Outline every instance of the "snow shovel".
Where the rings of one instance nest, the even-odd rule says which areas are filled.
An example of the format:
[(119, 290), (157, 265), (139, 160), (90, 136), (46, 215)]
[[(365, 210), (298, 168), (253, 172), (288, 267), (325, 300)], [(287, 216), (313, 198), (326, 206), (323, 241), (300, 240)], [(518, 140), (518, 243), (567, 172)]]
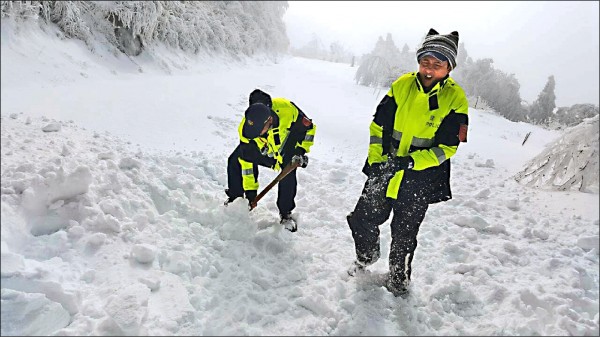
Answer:
[(250, 204), (250, 211), (256, 207), (259, 200), (263, 198), (274, 186), (284, 178), (291, 172), (301, 165), (297, 162), (292, 162), (287, 165), (277, 177), (266, 187), (262, 190)]

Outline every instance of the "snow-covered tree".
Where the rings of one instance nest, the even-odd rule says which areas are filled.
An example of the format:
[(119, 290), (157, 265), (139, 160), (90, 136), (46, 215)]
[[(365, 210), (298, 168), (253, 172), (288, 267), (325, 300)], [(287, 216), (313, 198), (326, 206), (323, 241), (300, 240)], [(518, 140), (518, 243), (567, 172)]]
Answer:
[(282, 18), (288, 6), (287, 1), (101, 1), (1, 1), (1, 16), (21, 20), (30, 19), (56, 24), (66, 36), (83, 40), (92, 48), (92, 39), (104, 39), (130, 55), (137, 55), (143, 50), (160, 43), (191, 53), (208, 52), (224, 52), (234, 55), (251, 55), (257, 52), (286, 52), (289, 42)]
[(555, 86), (555, 80), (553, 75), (551, 75), (543, 89), (538, 96), (537, 100), (533, 102), (530, 108), (529, 115), (530, 120), (537, 124), (543, 124), (548, 125), (552, 121), (554, 113), (554, 109), (556, 108), (556, 96), (554, 92)]
[(469, 97), (480, 97), (484, 99), (490, 107), (510, 120), (515, 121), (525, 121), (525, 110), (521, 104), (520, 90), (520, 85), (514, 74), (507, 74), (493, 67), (493, 59), (489, 58), (484, 59), (480, 59), (470, 64), (468, 60), (462, 65), (452, 72), (452, 75), (463, 88)]
[(388, 86), (403, 73), (409, 71), (404, 65), (402, 54), (396, 46), (390, 33), (388, 33), (385, 40), (380, 35), (373, 50), (368, 54), (363, 57), (355, 75), (355, 79), (358, 84), (369, 86)]
[(409, 52), (409, 48), (408, 44), (405, 43), (401, 52), (402, 55), (407, 55)]
[(404, 73), (414, 71), (417, 69), (416, 52), (414, 51), (410, 51), (408, 44), (405, 43), (400, 54), (397, 66), (398, 66), (400, 73)]
[(392, 68), (391, 66), (385, 58), (377, 55), (367, 55), (363, 60), (357, 70), (355, 77), (356, 83), (361, 85), (379, 87), (388, 85), (389, 80)]
[(298, 56), (306, 58), (325, 60), (328, 53), (323, 43), (317, 34), (313, 33), (311, 39), (303, 46), (299, 48), (291, 50), (292, 54)]
[(292, 55), (313, 59), (317, 59), (327, 61), (339, 63), (348, 63), (352, 62), (353, 55), (347, 50), (341, 42), (337, 41), (332, 42), (329, 46), (329, 48), (326, 48), (318, 35), (313, 33), (311, 40), (303, 46), (299, 48), (292, 48), (290, 51)]
[(457, 67), (465, 67), (467, 63), (468, 53), (464, 45), (464, 43), (459, 43), (459, 45), (457, 57), (456, 61), (457, 63)]
[(334, 41), (334, 42), (330, 44), (329, 53), (329, 60), (333, 62), (339, 63), (344, 62), (350, 62), (352, 57), (351, 53), (348, 51), (346, 49), (339, 41)]
[(599, 114), (599, 108), (597, 105), (589, 104), (575, 104), (570, 107), (560, 107), (556, 109), (555, 117), (555, 121), (560, 125), (569, 126), (573, 126), (581, 123), (584, 119), (594, 117)]
[(525, 168), (515, 176), (516, 180), (529, 186), (559, 190), (578, 190), (583, 192), (598, 193), (599, 186), (599, 118), (597, 114), (596, 117), (588, 119), (582, 123), (565, 131), (564, 136), (548, 146), (544, 151), (529, 162)]

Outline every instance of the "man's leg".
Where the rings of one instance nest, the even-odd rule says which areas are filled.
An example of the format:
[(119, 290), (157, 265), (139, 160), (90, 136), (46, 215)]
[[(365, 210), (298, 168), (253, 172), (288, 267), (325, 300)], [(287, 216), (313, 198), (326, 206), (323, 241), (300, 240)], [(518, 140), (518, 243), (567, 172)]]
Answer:
[(278, 183), (278, 189), (277, 206), (279, 210), (280, 215), (283, 216), (289, 215), (296, 206), (294, 201), (297, 191), (297, 181), (296, 170), (292, 170), (287, 176)]
[(353, 212), (347, 216), (347, 221), (351, 230), (355, 245), (355, 249), (357, 256), (357, 260), (363, 267), (376, 262), (380, 255), (380, 250), (379, 237), (380, 233), (379, 226), (385, 222), (390, 216), (391, 208), (390, 202), (386, 197), (387, 180), (382, 177), (373, 176), (368, 178)]
[(411, 265), (417, 245), (417, 237), (419, 229), (428, 208), (428, 204), (422, 201), (409, 200), (405, 197), (393, 202), (393, 206), (394, 214), (391, 225), (392, 242), (391, 243), (389, 259), (390, 277), (389, 281), (392, 288), (403, 290), (407, 288), (410, 281), (411, 269)]
[(228, 189), (226, 189), (226, 193), (229, 198), (228, 203), (234, 200), (238, 197), (242, 197), (244, 192), (242, 183), (242, 179), (241, 166), (238, 159), (240, 154), (240, 147), (239, 144), (229, 157), (228, 160), (227, 170), (228, 182)]

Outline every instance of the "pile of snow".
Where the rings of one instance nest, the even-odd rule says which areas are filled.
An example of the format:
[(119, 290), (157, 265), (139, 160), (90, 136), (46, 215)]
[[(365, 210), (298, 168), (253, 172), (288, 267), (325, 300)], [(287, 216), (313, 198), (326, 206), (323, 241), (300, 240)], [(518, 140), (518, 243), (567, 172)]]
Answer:
[[(212, 334), (249, 335), (289, 333), (359, 335), (434, 334), (598, 334), (598, 223), (565, 206), (548, 208), (547, 199), (563, 196), (528, 191), (503, 179), (511, 173), (480, 163), (491, 160), (472, 145), (454, 159), (454, 200), (431, 207), (420, 232), (413, 273), (413, 291), (409, 299), (395, 298), (380, 285), (387, 272), (386, 254), (389, 248), (389, 226), (382, 226), (382, 260), (365, 275), (350, 279), (344, 271), (353, 259), (353, 243), (343, 217), (354, 205), (364, 182), (358, 167), (314, 161), (299, 174), (300, 231), (292, 235), (278, 225), (273, 195), (267, 195), (262, 206), (249, 213), (242, 199), (224, 208), (225, 158), (202, 154), (156, 154), (105, 133), (85, 130), (70, 122), (13, 114), (2, 118), (2, 335), (47, 334), (76, 335)], [(477, 130), (490, 118), (498, 131), (498, 117), (472, 111)], [(573, 194), (573, 205), (591, 203)], [(61, 125), (56, 132), (44, 132), (47, 125)], [(488, 130), (474, 131), (471, 139), (477, 139)]]
[(558, 190), (578, 190), (583, 192), (598, 193), (599, 189), (599, 119), (597, 114), (595, 117), (587, 119), (577, 126), (567, 129), (561, 138), (547, 146), (545, 150), (529, 162), (524, 170), (520, 171), (514, 178), (525, 185)]
[[(186, 253), (196, 244), (192, 238), (199, 236), (208, 240), (203, 249), (223, 249), (223, 238), (247, 238), (254, 227), (243, 225), (249, 217), (242, 204), (234, 205), (227, 215), (212, 192), (222, 189), (225, 179), (224, 173), (208, 168), (218, 165), (197, 154), (189, 158), (150, 156), (113, 137), (83, 130), (71, 123), (32, 118), (11, 114), (9, 119), (2, 119), (2, 334), (50, 334), (60, 329), (69, 334), (79, 315), (102, 318), (95, 330), (98, 334), (146, 334), (149, 327), (194, 322), (193, 307), (177, 274), (188, 279), (217, 272), (209, 255), (199, 258)], [(183, 234), (187, 239), (173, 244), (169, 238)], [(160, 296), (150, 295), (165, 286), (168, 291)], [(58, 126), (57, 132), (45, 132), (50, 124)], [(94, 284), (93, 291), (85, 290)], [(203, 188), (211, 193), (202, 193)]]

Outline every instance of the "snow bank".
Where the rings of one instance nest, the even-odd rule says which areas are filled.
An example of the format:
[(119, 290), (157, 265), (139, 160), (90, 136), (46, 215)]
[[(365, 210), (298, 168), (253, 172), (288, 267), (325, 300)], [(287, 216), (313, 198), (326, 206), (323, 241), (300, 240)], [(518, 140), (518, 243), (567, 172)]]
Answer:
[(578, 190), (584, 192), (599, 193), (599, 134), (599, 115), (586, 120), (579, 125), (568, 129), (562, 138), (548, 145), (544, 151), (530, 161), (525, 168), (515, 176), (516, 180), (528, 186), (532, 186), (558, 190)]

